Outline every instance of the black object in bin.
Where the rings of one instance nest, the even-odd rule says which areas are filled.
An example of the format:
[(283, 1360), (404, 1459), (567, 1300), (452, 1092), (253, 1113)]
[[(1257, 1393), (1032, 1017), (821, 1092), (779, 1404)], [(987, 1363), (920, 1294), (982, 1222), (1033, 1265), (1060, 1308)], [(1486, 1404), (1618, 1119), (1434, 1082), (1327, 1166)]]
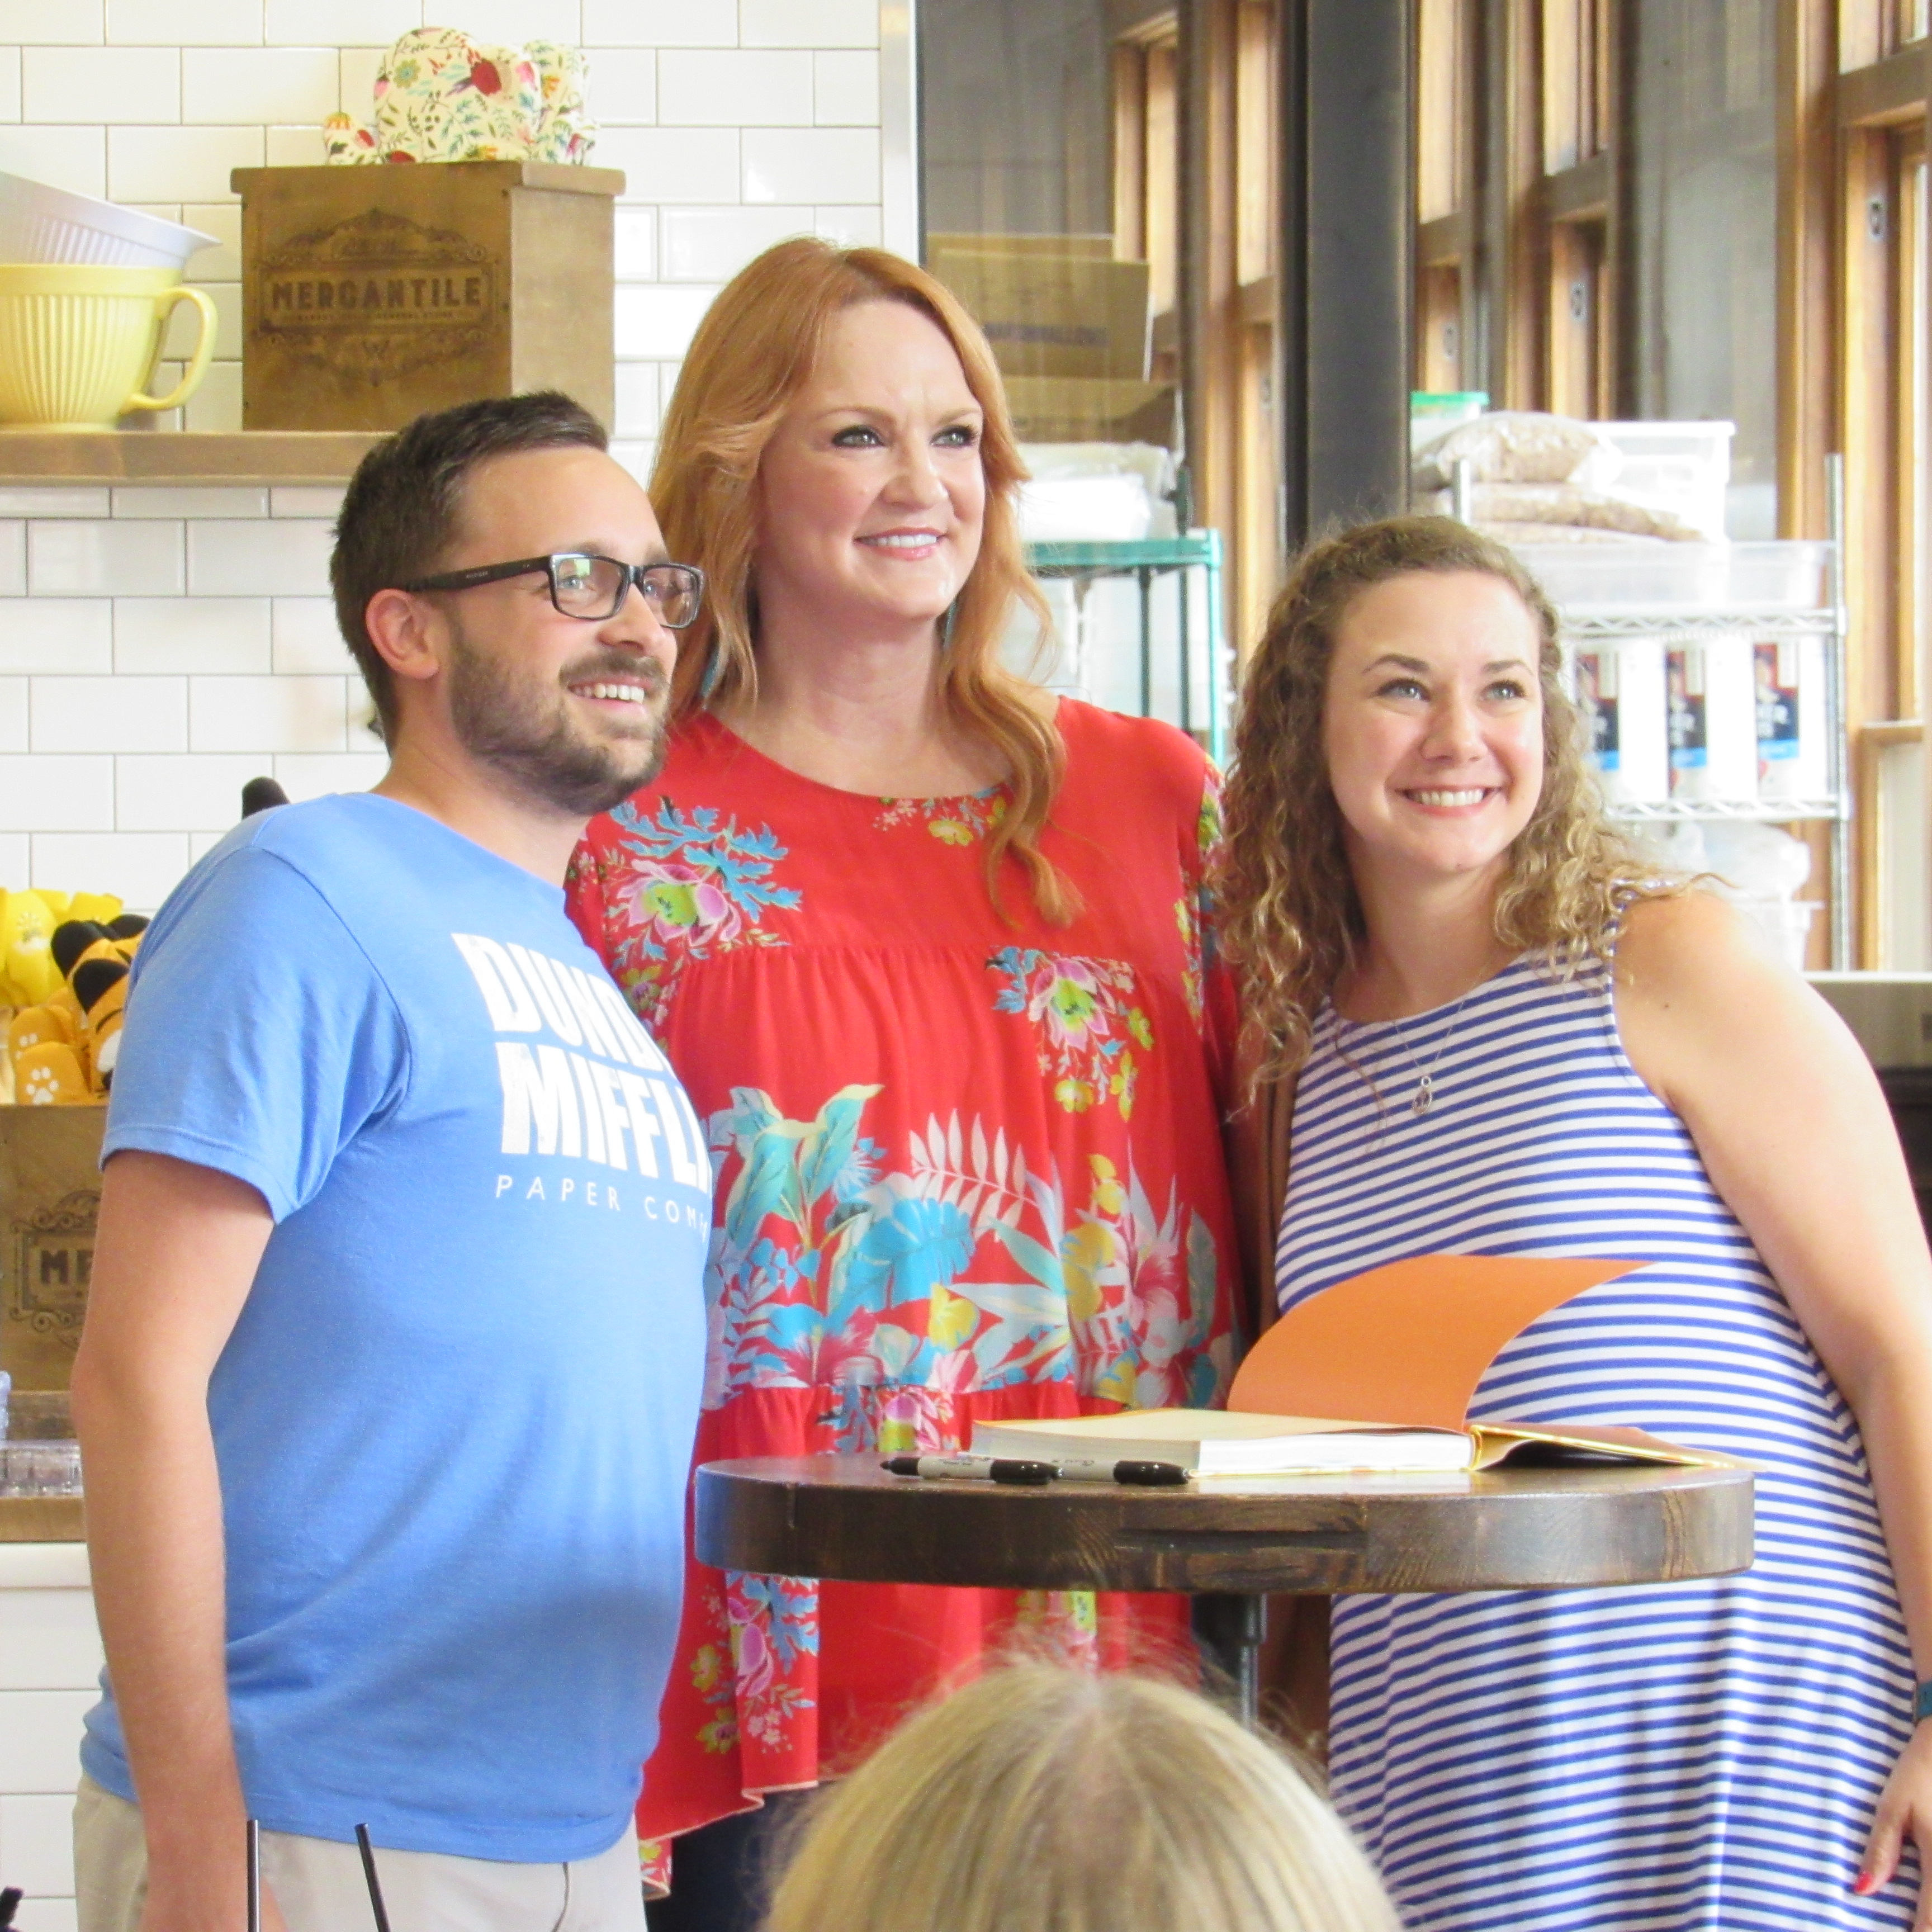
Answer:
[(242, 816), (244, 820), (260, 812), (290, 802), (284, 790), (273, 777), (260, 776), (245, 782), (242, 793)]

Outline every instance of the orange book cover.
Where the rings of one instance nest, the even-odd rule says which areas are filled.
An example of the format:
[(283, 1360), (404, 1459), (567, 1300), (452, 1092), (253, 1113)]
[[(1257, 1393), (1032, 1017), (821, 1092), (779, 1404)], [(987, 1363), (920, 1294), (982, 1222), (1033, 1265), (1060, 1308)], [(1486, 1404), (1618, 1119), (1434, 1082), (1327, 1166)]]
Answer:
[(1538, 1317), (1591, 1287), (1628, 1274), (1645, 1264), (1628, 1261), (1428, 1255), (1388, 1264), (1339, 1283), (1300, 1302), (1268, 1330), (1242, 1363), (1229, 1391), (1228, 1410), (1262, 1416), (1346, 1418), (1364, 1425), (1422, 1426), (1467, 1432), (1474, 1438), (1474, 1466), (1486, 1466), (1526, 1442), (1684, 1464), (1726, 1463), (1733, 1459), (1667, 1444), (1632, 1428), (1469, 1423), (1467, 1413), (1479, 1380), (1504, 1347)]

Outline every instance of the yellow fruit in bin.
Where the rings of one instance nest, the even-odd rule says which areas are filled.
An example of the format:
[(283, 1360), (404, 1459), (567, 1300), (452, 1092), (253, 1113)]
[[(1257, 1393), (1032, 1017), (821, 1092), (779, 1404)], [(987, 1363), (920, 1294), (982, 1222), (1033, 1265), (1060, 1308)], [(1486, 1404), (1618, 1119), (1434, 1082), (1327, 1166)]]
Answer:
[(58, 1041), (29, 1047), (14, 1063), (16, 1102), (24, 1105), (85, 1104), (95, 1099), (74, 1048)]

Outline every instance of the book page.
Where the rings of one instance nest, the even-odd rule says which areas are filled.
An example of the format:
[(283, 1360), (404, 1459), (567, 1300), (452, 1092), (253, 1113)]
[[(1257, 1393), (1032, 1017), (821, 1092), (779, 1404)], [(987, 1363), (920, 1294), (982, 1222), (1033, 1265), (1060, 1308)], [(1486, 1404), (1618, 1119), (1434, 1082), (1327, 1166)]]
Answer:
[[(1034, 1420), (1008, 1418), (982, 1427), (1022, 1431), (1028, 1434), (1066, 1437), (1071, 1442), (1099, 1443), (1124, 1439), (1192, 1443), (1204, 1441), (1245, 1441), (1309, 1435), (1410, 1432), (1412, 1425), (1364, 1423), (1322, 1418), (1178, 1408), (1124, 1411), (1111, 1414)], [(1447, 1432), (1466, 1434), (1459, 1428)]]
[(1462, 1430), (1477, 1384), (1502, 1348), (1540, 1316), (1590, 1287), (1621, 1276), (1644, 1264), (1634, 1261), (1438, 1256), (1421, 1256), (1376, 1269), (1320, 1292), (1290, 1310), (1262, 1337), (1238, 1370), (1228, 1399), (1230, 1411), (1275, 1415), (1352, 1415), (1380, 1424)]

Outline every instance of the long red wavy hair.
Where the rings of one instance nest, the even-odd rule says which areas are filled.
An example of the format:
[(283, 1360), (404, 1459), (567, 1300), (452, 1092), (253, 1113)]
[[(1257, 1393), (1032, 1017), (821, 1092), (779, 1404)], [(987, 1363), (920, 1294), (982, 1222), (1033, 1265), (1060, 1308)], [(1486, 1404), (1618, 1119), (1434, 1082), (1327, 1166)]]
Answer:
[(802, 236), (775, 244), (742, 269), (712, 302), (686, 356), (662, 427), (650, 490), (671, 555), (703, 567), (708, 582), (704, 612), (680, 637), (674, 708), (676, 716), (756, 690), (757, 476), (766, 445), (814, 370), (827, 325), (841, 310), (872, 301), (899, 301), (926, 315), (949, 339), (985, 420), (980, 446), (986, 488), (980, 552), (953, 605), (940, 669), (940, 697), (958, 726), (998, 754), (1006, 770), (1007, 806), (987, 842), (988, 884), (998, 904), (1001, 869), (1009, 855), (1022, 867), (1036, 906), (1048, 919), (1064, 922), (1076, 909), (1071, 886), (1038, 848), (1064, 770), (1059, 732), (1028, 684), (1000, 662), (999, 643), (1017, 601), (1046, 625), (1046, 606), (1025, 568), (1014, 498), (1024, 473), (998, 368), (981, 331), (955, 296), (921, 268), (882, 249), (840, 247)]

